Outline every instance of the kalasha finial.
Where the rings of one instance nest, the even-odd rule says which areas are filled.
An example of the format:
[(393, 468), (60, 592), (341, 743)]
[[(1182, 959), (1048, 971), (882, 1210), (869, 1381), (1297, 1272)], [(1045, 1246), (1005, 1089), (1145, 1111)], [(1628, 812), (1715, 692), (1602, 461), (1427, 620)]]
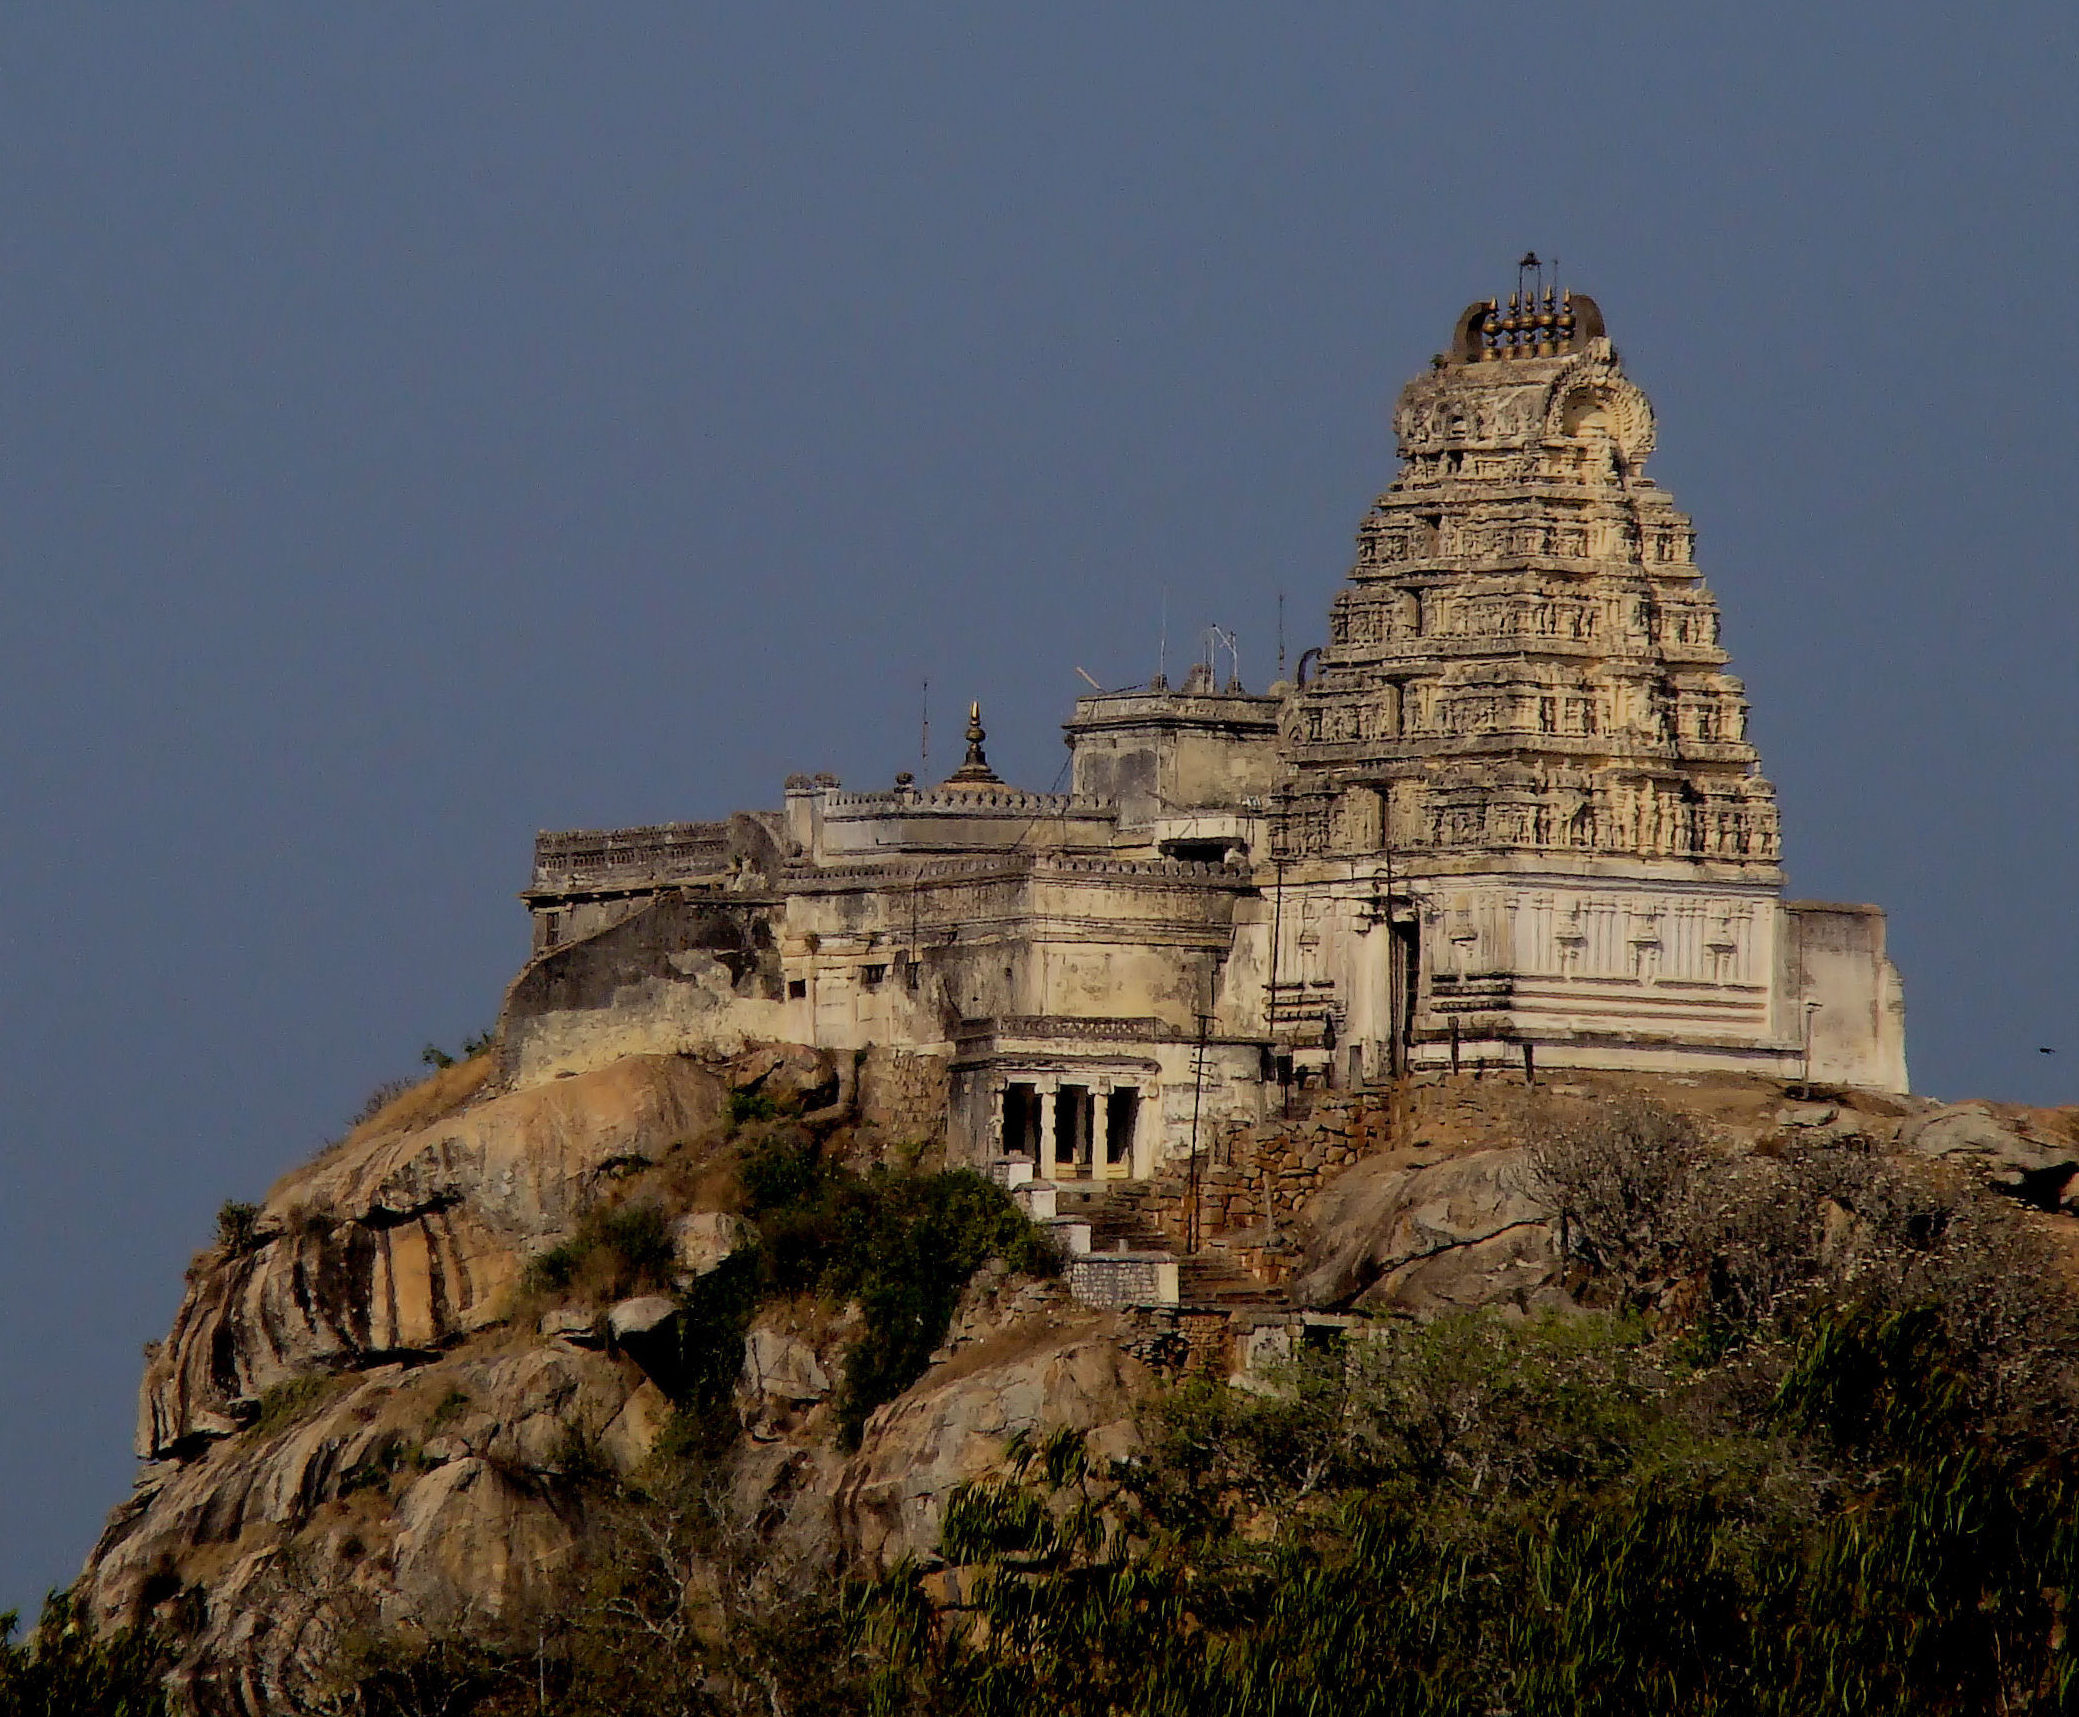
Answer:
[(969, 723), (966, 730), (967, 750), (962, 764), (943, 785), (949, 788), (971, 788), (1000, 787), (1002, 782), (989, 765), (982, 745), (987, 735), (981, 723), (979, 701), (971, 702)]
[(1459, 318), (1446, 364), (1557, 357), (1574, 352), (1607, 334), (1600, 312), (1592, 299), (1560, 284), (1560, 259), (1527, 251), (1519, 262), (1518, 288), (1504, 301), (1497, 297), (1469, 305)]

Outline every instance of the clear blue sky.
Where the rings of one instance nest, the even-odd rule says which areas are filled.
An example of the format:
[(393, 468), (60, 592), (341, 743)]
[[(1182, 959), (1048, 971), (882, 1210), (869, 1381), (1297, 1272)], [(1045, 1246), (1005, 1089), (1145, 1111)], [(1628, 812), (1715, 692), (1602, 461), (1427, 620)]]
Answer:
[(945, 711), (981, 696), (999, 768), (1030, 787), (1053, 782), (1077, 665), (1114, 684), (1150, 670), (1165, 588), (1173, 638), (1215, 621), (1239, 631), (1245, 676), (1268, 679), (1279, 588), (1295, 649), (1318, 639), (1361, 512), (1391, 474), (1390, 400), (1527, 246), (1594, 295), (1661, 417), (1655, 473), (1693, 515), (1784, 818), (1796, 891), (1888, 905), (1923, 1090), (2079, 1099), (2075, 526), (2079, 15), (2070, 5), (966, 5), (368, 4), (11, 7), (0, 31), (0, 489), (5, 1151), (0, 1226), (0, 1606), (69, 1577), (128, 1476), (134, 1377), (223, 1198), (257, 1196), (420, 1049), (484, 1027), (525, 947), (519, 888), (534, 828), (709, 815), (775, 801), (786, 771), (824, 768), (869, 785), (914, 765), (919, 676)]

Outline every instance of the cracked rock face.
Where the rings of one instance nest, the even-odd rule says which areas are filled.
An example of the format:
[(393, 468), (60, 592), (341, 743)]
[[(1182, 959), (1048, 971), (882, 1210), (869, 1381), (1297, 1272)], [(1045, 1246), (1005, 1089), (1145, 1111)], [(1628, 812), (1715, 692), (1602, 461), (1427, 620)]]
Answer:
[(845, 1467), (834, 1496), (837, 1519), (844, 1541), (874, 1567), (934, 1548), (945, 1503), (955, 1486), (991, 1470), (1009, 1437), (1020, 1431), (1075, 1427), (1088, 1433), (1087, 1449), (1096, 1461), (1126, 1454), (1139, 1443), (1134, 1404), (1150, 1389), (1150, 1373), (1121, 1349), (1110, 1325), (1083, 1318), (1000, 1352), (984, 1341), (870, 1416), (859, 1452)]
[(387, 1357), (427, 1353), (494, 1323), (527, 1258), (568, 1232), (585, 1201), (626, 1166), (647, 1162), (718, 1117), (726, 1098), (721, 1078), (683, 1057), (635, 1056), (592, 1072), (484, 1099), (422, 1128), (366, 1128), (278, 1185), (258, 1214), (253, 1248), (231, 1258), (213, 1255), (193, 1273), (170, 1335), (149, 1360), (141, 1392), (137, 1453), (152, 1460), (239, 1429), (266, 1390), (302, 1375), (366, 1366)]
[[(530, 1257), (567, 1239), (584, 1209), (635, 1167), (672, 1157), (690, 1175), (702, 1172), (732, 1085), (821, 1095), (831, 1083), (827, 1058), (802, 1049), (716, 1066), (647, 1053), (513, 1090), (485, 1089), (483, 1068), (436, 1076), (273, 1190), (241, 1245), (198, 1258), (170, 1337), (149, 1357), (142, 1389), (139, 1480), (96, 1544), (78, 1590), (99, 1625), (177, 1619), (187, 1650), (174, 1679), (186, 1704), (209, 1717), (324, 1709), (341, 1644), (409, 1630), (465, 1629), (560, 1601), (558, 1584), (597, 1546), (599, 1474), (638, 1475), (668, 1429), (683, 1313), (666, 1295), (547, 1305), (513, 1292)], [(744, 1434), (714, 1472), (742, 1519), (794, 1548), (875, 1557), (931, 1553), (945, 1494), (994, 1466), (1005, 1437), (1026, 1426), (1090, 1425), (1101, 1452), (1127, 1447), (1142, 1370), (1115, 1347), (1107, 1321), (1066, 1308), (1059, 1283), (1008, 1279), (999, 1267), (971, 1283), (934, 1371), (872, 1418), (856, 1454), (839, 1448), (834, 1423), (846, 1349), (860, 1332), (859, 1310), (803, 1300), (767, 1303), (747, 1331), (736, 1401)], [(676, 1265), (686, 1281), (748, 1242), (751, 1230), (727, 1213), (679, 1208), (701, 1195), (665, 1174)]]
[(1327, 1185), (1309, 1212), (1312, 1236), (1292, 1292), (1306, 1307), (1424, 1313), (1506, 1303), (1524, 1308), (1560, 1302), (1558, 1250), (1549, 1210), (1532, 1188), (1527, 1152), (1517, 1148), (1480, 1151), (1428, 1164), (1385, 1156), (1361, 1160)]
[(323, 1682), (325, 1660), (344, 1635), (404, 1620), (436, 1624), (473, 1614), (493, 1616), (544, 1597), (575, 1544), (572, 1523), (555, 1499), (579, 1436), (594, 1443), (626, 1471), (645, 1456), (655, 1425), (632, 1427), (646, 1387), (628, 1362), (554, 1347), (474, 1346), (423, 1365), (383, 1364), (340, 1376), (307, 1378), (294, 1412), (144, 1469), (131, 1499), (114, 1513), (89, 1563), (83, 1589), (98, 1620), (134, 1621), (181, 1587), (200, 1596), (194, 1647), (177, 1677), (187, 1698), (205, 1713), (286, 1711)]

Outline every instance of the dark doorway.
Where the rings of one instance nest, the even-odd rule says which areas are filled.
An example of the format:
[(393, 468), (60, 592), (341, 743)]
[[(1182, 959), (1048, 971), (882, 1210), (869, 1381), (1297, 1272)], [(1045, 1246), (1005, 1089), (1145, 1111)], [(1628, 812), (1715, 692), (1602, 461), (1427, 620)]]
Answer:
[(1239, 844), (1227, 837), (1201, 839), (1181, 838), (1161, 842), (1160, 850), (1165, 857), (1181, 861), (1215, 864), (1224, 863)]
[(1087, 1086), (1064, 1084), (1057, 1089), (1054, 1122), (1054, 1178), (1086, 1178), (1090, 1175), (1094, 1109), (1094, 1095)]
[(1031, 1083), (1006, 1083), (1002, 1096), (1002, 1135), (1004, 1156), (1037, 1160), (1039, 1155), (1040, 1111), (1039, 1093)]
[(1107, 1094), (1105, 1122), (1105, 1161), (1108, 1170), (1130, 1177), (1140, 1095), (1138, 1089), (1118, 1088)]
[(1389, 974), (1391, 1013), (1390, 1071), (1395, 1077), (1407, 1069), (1420, 986), (1420, 935), (1418, 922), (1410, 920), (1393, 922), (1389, 957), (1392, 963)]

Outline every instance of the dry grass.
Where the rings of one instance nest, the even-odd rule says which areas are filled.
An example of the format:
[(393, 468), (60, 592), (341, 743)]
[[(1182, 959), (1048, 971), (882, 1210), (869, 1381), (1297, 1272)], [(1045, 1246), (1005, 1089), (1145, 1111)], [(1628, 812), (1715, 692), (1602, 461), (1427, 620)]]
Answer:
[(479, 1095), (495, 1068), (496, 1057), (488, 1052), (436, 1072), (397, 1096), (352, 1130), (342, 1144), (426, 1127), (460, 1110)]
[[(1552, 1115), (1588, 1119), (1614, 1103), (1652, 1101), (1691, 1118), (1708, 1140), (1727, 1148), (1746, 1149), (1777, 1133), (1776, 1114), (1791, 1099), (1783, 1081), (1739, 1073), (1680, 1076), (1556, 1068), (1540, 1072), (1536, 1087), (1526, 1087), (1519, 1071), (1489, 1070), (1423, 1077), (1408, 1086), (1394, 1129), (1391, 1151), (1450, 1156), (1523, 1144), (1535, 1131), (1530, 1119)], [(1829, 1092), (1822, 1100), (1859, 1119), (1868, 1133), (1883, 1137), (1914, 1105), (1876, 1093)]]
[(487, 1052), (439, 1071), (399, 1093), (303, 1164), (285, 1174), (270, 1188), (267, 1201), (270, 1208), (288, 1186), (344, 1153), (376, 1139), (429, 1126), (464, 1109), (481, 1094), (496, 1068), (496, 1054)]
[(1104, 1331), (1116, 1331), (1120, 1325), (1117, 1314), (1105, 1309), (1084, 1306), (1070, 1302), (1049, 1307), (1045, 1315), (1011, 1325), (955, 1352), (950, 1358), (925, 1372), (909, 1392), (935, 1391), (999, 1365), (1032, 1359)]

